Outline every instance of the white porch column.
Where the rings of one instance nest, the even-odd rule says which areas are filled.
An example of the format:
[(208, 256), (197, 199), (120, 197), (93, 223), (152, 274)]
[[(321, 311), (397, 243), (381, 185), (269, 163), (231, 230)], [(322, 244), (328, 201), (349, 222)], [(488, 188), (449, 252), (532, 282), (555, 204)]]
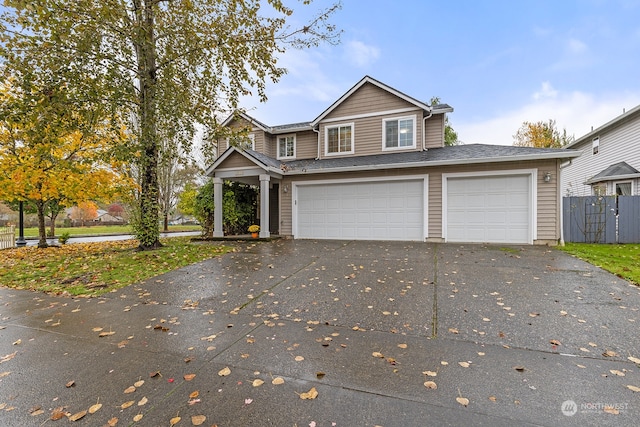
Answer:
[(223, 179), (219, 178), (213, 178), (214, 188), (214, 226), (213, 237), (224, 237), (223, 224)]
[(266, 174), (262, 174), (259, 176), (260, 182), (260, 229), (259, 238), (270, 238), (269, 221), (269, 194), (270, 176)]

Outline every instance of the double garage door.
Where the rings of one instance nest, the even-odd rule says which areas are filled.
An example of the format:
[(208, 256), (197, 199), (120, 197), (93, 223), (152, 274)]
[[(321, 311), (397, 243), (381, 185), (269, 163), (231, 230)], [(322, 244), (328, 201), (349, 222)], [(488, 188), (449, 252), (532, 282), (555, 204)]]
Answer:
[[(294, 238), (313, 239), (390, 240), (424, 241), (427, 233), (425, 178), (385, 181), (302, 183), (296, 186), (294, 211)], [(533, 217), (531, 174), (476, 176), (442, 176), (445, 181), (443, 199), (443, 236), (447, 242), (510, 243), (532, 243)]]
[(313, 239), (385, 240), (408, 240), (423, 241), (425, 236), (424, 195), (424, 179), (406, 180), (373, 182), (368, 181), (360, 182), (325, 183), (297, 186), (297, 203), (294, 207), (296, 238)]

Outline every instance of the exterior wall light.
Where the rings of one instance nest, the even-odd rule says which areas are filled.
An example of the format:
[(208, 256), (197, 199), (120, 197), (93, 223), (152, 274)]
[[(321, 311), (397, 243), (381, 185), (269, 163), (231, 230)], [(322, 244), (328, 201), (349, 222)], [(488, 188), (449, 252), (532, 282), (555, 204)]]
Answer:
[(552, 177), (551, 172), (545, 172), (543, 176), (543, 179), (546, 183), (550, 182)]

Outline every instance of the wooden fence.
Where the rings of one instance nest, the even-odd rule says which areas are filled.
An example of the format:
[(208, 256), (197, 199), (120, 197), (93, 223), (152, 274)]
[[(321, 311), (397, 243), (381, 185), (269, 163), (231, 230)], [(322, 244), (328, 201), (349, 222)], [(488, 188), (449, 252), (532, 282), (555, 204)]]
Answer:
[(11, 248), (15, 247), (15, 226), (7, 226), (5, 227), (0, 227), (0, 249), (4, 249)]
[(640, 243), (640, 196), (588, 196), (584, 197), (563, 197), (563, 223), (564, 241), (569, 242), (598, 243)]

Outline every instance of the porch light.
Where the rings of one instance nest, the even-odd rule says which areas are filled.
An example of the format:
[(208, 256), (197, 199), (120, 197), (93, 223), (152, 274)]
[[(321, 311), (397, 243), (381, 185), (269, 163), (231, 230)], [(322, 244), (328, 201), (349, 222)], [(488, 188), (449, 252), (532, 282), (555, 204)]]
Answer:
[(552, 177), (551, 172), (545, 172), (543, 178), (544, 182), (548, 183), (549, 182), (550, 182)]

